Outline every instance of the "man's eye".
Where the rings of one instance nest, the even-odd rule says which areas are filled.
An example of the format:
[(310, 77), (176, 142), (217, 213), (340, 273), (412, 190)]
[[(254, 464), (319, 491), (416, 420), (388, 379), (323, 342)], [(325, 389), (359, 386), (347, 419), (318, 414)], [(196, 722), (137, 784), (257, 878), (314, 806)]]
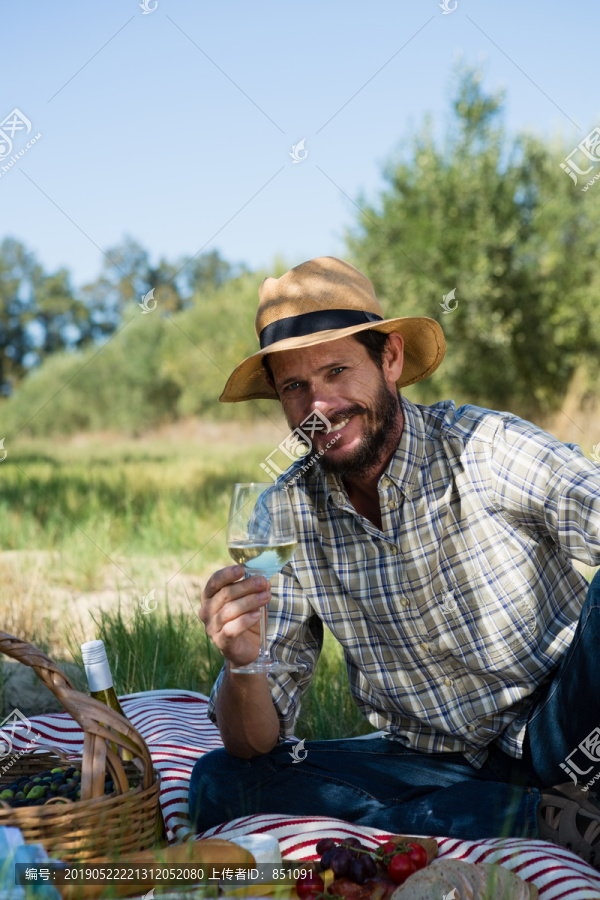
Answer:
[(296, 388), (300, 385), (300, 382), (295, 382), (288, 384), (284, 389), (283, 388), (284, 392), (290, 392), (288, 391), (293, 390)]
[(332, 374), (337, 374), (345, 370), (346, 367), (342, 366), (338, 366), (331, 370), (332, 372)]

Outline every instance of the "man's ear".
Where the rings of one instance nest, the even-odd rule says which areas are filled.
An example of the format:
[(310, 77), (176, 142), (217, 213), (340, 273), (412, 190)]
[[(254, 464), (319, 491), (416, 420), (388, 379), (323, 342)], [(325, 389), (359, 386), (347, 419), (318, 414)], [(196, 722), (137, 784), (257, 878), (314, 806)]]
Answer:
[(382, 361), (383, 367), (383, 374), (386, 381), (390, 386), (394, 386), (400, 377), (403, 369), (403, 357), (404, 341), (402, 336), (397, 333), (389, 333), (388, 339), (384, 348)]

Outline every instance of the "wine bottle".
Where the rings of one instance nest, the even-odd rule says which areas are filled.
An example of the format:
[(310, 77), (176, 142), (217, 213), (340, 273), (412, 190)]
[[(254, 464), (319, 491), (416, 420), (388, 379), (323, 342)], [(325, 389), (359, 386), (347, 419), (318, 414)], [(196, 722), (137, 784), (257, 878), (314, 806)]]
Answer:
[[(90, 691), (90, 695), (126, 718), (115, 691), (104, 644), (102, 640), (87, 641), (81, 645), (82, 656)], [(135, 754), (131, 751), (121, 747), (120, 751), (123, 761), (133, 760)], [(117, 746), (111, 742), (110, 747), (114, 752), (118, 752)]]
[[(106, 654), (105, 646), (102, 640), (93, 640), (81, 645), (82, 655), (88, 681), (91, 696), (127, 718), (123, 711), (114, 688), (112, 677)], [(155, 826), (155, 842), (158, 847), (167, 843), (167, 833), (159, 800), (157, 807)], [(128, 761), (134, 759), (134, 752), (121, 748), (122, 761)], [(118, 753), (117, 746), (110, 742), (111, 749)]]

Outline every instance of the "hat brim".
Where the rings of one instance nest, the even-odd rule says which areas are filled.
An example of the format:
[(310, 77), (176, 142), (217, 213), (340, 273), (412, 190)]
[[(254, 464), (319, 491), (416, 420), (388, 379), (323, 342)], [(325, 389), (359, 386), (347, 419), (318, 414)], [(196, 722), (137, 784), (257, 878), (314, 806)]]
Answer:
[(231, 374), (220, 397), (220, 402), (237, 402), (254, 399), (279, 399), (277, 393), (267, 382), (262, 360), (265, 355), (298, 349), (344, 338), (361, 331), (374, 330), (386, 333), (398, 333), (405, 339), (403, 372), (398, 382), (398, 387), (408, 386), (429, 377), (437, 368), (445, 355), (446, 343), (440, 324), (428, 317), (403, 317), (339, 329), (331, 329), (304, 336), (288, 338), (274, 343), (243, 360)]

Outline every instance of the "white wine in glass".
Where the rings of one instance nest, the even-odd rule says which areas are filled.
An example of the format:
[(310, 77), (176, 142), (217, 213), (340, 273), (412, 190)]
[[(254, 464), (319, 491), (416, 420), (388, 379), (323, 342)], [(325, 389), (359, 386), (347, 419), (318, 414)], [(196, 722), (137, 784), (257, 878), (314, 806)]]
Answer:
[[(278, 572), (292, 556), (296, 548), (297, 538), (292, 506), (286, 491), (274, 483), (247, 483), (235, 485), (230, 509), (227, 533), (227, 544), (229, 552), (236, 564), (244, 566), (245, 576), (262, 575), (268, 579)], [(267, 606), (260, 609), (260, 651), (256, 660), (246, 665), (230, 668), (233, 673), (278, 673), (296, 671), (295, 667), (274, 660), (267, 649), (266, 631), (267, 625)]]

